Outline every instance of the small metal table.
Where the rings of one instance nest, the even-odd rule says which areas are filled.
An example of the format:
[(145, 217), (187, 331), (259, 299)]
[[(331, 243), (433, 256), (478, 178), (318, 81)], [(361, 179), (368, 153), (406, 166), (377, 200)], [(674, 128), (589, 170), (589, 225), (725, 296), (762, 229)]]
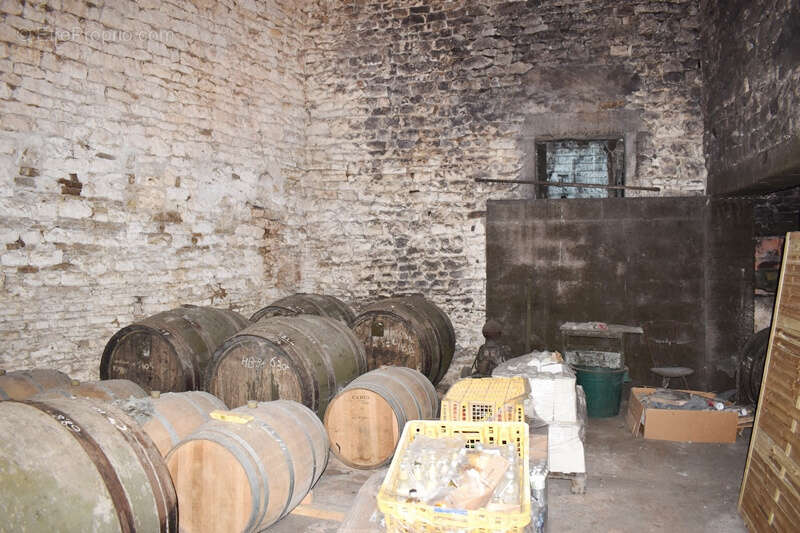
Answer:
[(626, 342), (626, 334), (643, 334), (643, 328), (636, 326), (631, 326), (598, 322), (565, 322), (560, 327), (562, 338), (562, 351), (567, 363), (612, 368), (623, 368), (625, 364)]

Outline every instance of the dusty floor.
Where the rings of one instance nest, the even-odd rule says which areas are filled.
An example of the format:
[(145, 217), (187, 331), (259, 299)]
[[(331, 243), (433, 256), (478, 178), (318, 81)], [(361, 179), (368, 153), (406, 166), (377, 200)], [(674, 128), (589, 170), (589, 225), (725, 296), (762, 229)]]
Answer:
[(740, 436), (735, 444), (695, 444), (633, 439), (624, 427), (624, 418), (619, 416), (611, 419), (590, 419), (587, 432), (586, 455), (588, 478), (586, 495), (571, 495), (567, 480), (548, 480), (549, 507), (549, 531), (553, 533), (582, 532), (671, 532), (735, 533), (748, 531), (735, 509), (748, 446), (747, 438)]
[[(742, 437), (734, 444), (687, 444), (633, 439), (624, 427), (624, 418), (620, 416), (609, 419), (591, 419), (587, 430), (586, 457), (588, 474), (587, 491), (584, 495), (571, 495), (569, 480), (548, 480), (549, 515), (548, 528), (549, 533), (590, 532), (670, 532), (735, 533), (747, 531), (736, 511), (737, 497), (747, 451), (747, 439)], [(341, 519), (352, 507), (358, 489), (372, 473), (350, 469), (333, 459), (314, 491), (312, 503), (301, 507), (298, 511), (306, 514), (327, 516), (322, 518), (294, 513), (273, 526), (269, 531), (281, 533), (338, 531)]]

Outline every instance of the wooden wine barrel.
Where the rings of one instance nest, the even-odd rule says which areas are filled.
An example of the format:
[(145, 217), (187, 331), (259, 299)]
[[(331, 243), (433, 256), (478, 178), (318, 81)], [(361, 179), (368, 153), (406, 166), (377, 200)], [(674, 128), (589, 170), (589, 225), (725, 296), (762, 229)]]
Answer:
[(54, 369), (33, 369), (8, 372), (0, 370), (0, 400), (25, 400), (48, 389), (60, 389), (69, 388), (71, 381), (68, 375)]
[(201, 389), (206, 365), (214, 351), (224, 340), (250, 324), (247, 319), (233, 311), (206, 307), (184, 306), (179, 308), (157, 314), (121, 329), (107, 343), (100, 363), (100, 375), (102, 379), (120, 378), (132, 380), (146, 390), (176, 391)]
[[(162, 455), (166, 456), (173, 447), (184, 438), (210, 419), (209, 414), (215, 410), (227, 410), (226, 405), (221, 400), (206, 392), (200, 391), (190, 391), (160, 394), (154, 390), (146, 406), (135, 408), (137, 415), (133, 416), (152, 440)], [(123, 409), (127, 411), (133, 405), (122, 405)], [(130, 402), (134, 404), (142, 402)]]
[(737, 388), (740, 400), (744, 403), (757, 404), (760, 393), (770, 336), (771, 328), (763, 328), (750, 337), (742, 349), (737, 368)]
[(437, 418), (439, 405), (438, 395), (430, 381), (418, 371), (404, 367), (384, 367), (369, 372), (355, 379), (331, 402), (325, 414), (324, 424), (329, 436), (331, 452), (346, 464), (354, 468), (372, 469), (388, 463), (391, 459), (405, 423), (410, 420)]
[(69, 388), (59, 389), (51, 389), (30, 398), (37, 401), (44, 401), (52, 399), (77, 397), (94, 399), (106, 402), (122, 401), (131, 398), (142, 398), (147, 396), (146, 392), (136, 384), (129, 380), (120, 379), (89, 382), (81, 382), (77, 380), (72, 380)]
[(355, 314), (351, 308), (342, 301), (332, 296), (318, 294), (298, 293), (278, 300), (255, 312), (250, 319), (253, 323), (265, 318), (276, 316), (295, 316), (301, 314), (324, 316), (338, 320), (349, 326), (355, 318)]
[(309, 492), (325, 469), (328, 457), (327, 439), (322, 424), (311, 410), (295, 402), (280, 400), (241, 407), (224, 413), (226, 420), (211, 420), (178, 444), (169, 454), (166, 460), (177, 492), (180, 510), (181, 531), (188, 533), (200, 531), (211, 533), (250, 532), (263, 530), (290, 512)]
[(292, 317), (273, 317), (263, 319), (231, 337), (218, 348), (208, 368), (206, 390), (223, 400), (230, 408), (246, 404), (248, 400), (266, 401), (284, 399), (300, 402), (318, 413), (321, 418), (330, 399), (349, 381), (367, 370), (363, 347), (347, 326), (331, 318), (309, 315), (299, 315)]
[(374, 369), (386, 365), (403, 366), (415, 369), (423, 374), (434, 384), (438, 383), (448, 370), (455, 348), (455, 333), (451, 322), (443, 311), (420, 295), (411, 295), (380, 300), (369, 305), (354, 320), (352, 328), (358, 338), (364, 343), (367, 359), (368, 369)]
[(110, 405), (86, 399), (60, 399), (43, 402), (0, 401), (0, 470), (0, 517), (14, 531), (79, 531), (131, 533), (136, 531), (177, 532), (177, 500), (165, 463), (146, 434), (122, 412)]

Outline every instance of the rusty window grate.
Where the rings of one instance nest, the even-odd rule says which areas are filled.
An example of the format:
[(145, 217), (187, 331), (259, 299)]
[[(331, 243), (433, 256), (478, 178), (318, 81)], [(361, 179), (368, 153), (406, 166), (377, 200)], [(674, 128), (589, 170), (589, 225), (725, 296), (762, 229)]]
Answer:
[[(552, 182), (609, 185), (624, 185), (624, 139), (559, 139), (536, 142), (536, 164), (537, 180)], [(594, 188), (579, 188), (555, 185), (543, 185), (538, 187), (537, 198), (601, 198), (623, 196), (623, 191)]]

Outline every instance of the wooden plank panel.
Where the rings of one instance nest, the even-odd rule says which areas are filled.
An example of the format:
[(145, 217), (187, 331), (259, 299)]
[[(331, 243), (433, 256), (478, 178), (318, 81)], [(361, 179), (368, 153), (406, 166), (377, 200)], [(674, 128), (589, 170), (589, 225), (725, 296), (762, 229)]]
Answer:
[(750, 530), (758, 533), (774, 531), (792, 531), (800, 521), (800, 410), (800, 231), (787, 234), (764, 376), (739, 501), (739, 511)]
[(769, 408), (771, 406), (767, 403), (765, 403), (766, 408), (764, 411), (765, 414), (761, 422), (760, 431), (759, 433), (764, 433), (770, 436), (774, 440), (784, 446), (788, 443), (789, 437), (789, 431), (784, 425), (780, 424)]
[(761, 461), (754, 461), (754, 473), (757, 473), (757, 479), (763, 489), (753, 494), (752, 500), (748, 502), (751, 510), (751, 518), (756, 516), (755, 522), (759, 524), (759, 527), (750, 527), (757, 531), (791, 531), (788, 529), (789, 520), (782, 508), (779, 508), (776, 503), (776, 496), (780, 498), (780, 490), (775, 482), (777, 478), (769, 474), (769, 470)]
[[(745, 507), (748, 511), (745, 518), (749, 525), (751, 530), (759, 532), (765, 532), (776, 531), (774, 525), (771, 521), (770, 517), (773, 513), (771, 507), (773, 502), (765, 490), (763, 491), (757, 491), (750, 496), (744, 505), (739, 508), (741, 513)], [(765, 478), (763, 475), (757, 478), (754, 477), (754, 482), (763, 482)]]
[(794, 406), (798, 394), (792, 394), (791, 391), (781, 389), (777, 387), (773, 390), (769, 390), (769, 394), (765, 392), (765, 405), (767, 405), (768, 412), (771, 412), (777, 416), (792, 420), (797, 415), (798, 411)]

